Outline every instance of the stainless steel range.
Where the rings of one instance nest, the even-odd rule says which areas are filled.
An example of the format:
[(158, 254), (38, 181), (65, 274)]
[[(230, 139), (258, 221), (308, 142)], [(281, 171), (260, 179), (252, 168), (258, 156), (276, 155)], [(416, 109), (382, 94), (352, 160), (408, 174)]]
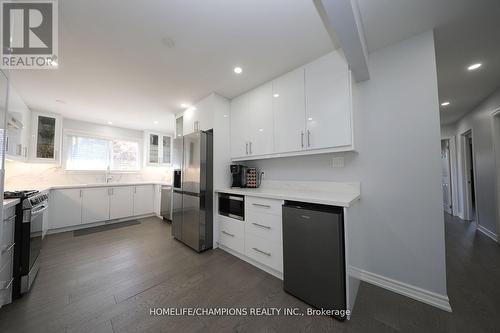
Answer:
[(19, 298), (23, 294), (28, 292), (39, 270), (39, 256), (42, 244), (43, 222), (47, 216), (48, 208), (48, 194), (35, 191), (21, 191), (17, 192), (5, 192), (4, 198), (20, 198), (21, 201), (16, 208), (15, 242), (14, 253), (14, 264), (13, 299)]

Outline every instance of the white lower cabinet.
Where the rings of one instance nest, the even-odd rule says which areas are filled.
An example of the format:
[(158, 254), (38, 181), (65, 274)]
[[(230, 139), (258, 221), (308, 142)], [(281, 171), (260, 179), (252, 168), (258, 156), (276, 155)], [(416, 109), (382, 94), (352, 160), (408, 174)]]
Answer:
[(154, 192), (153, 185), (139, 185), (134, 187), (133, 202), (133, 215), (138, 216), (153, 213), (154, 209)]
[(109, 220), (110, 206), (109, 197), (111, 189), (106, 187), (98, 187), (94, 188), (86, 188), (82, 190), (82, 224), (91, 223)]
[(224, 246), (250, 259), (250, 262), (257, 262), (272, 269), (280, 273), (283, 272), (282, 226), (282, 217), (281, 208), (284, 201), (280, 200), (245, 196), (245, 221), (242, 221), (224, 216), (218, 215), (219, 229), (219, 243)]
[(51, 190), (49, 198), (49, 229), (55, 229), (78, 225), (82, 223), (82, 190), (77, 188), (75, 189), (63, 189)]
[(15, 206), (14, 206), (4, 210), (4, 220), (0, 222), (0, 236), (1, 234), (0, 243), (0, 309), (3, 305), (11, 303), (12, 299), (13, 268), (14, 238), (15, 216)]
[(50, 191), (49, 203), (50, 207), (49, 212), (49, 224), (48, 228), (52, 230), (80, 225), (145, 215), (154, 213), (155, 209), (155, 198), (158, 199), (154, 192), (155, 185), (151, 185), (86, 187), (82, 188), (56, 189)]
[(133, 216), (134, 214), (133, 208), (134, 202), (134, 195), (133, 190), (135, 189), (131, 186), (120, 186), (110, 188), (109, 197), (109, 218), (110, 220), (123, 218)]
[(219, 215), (218, 214), (219, 226), (219, 243), (224, 246), (239, 253), (244, 254), (245, 250), (244, 242), (245, 228), (245, 222), (235, 219)]

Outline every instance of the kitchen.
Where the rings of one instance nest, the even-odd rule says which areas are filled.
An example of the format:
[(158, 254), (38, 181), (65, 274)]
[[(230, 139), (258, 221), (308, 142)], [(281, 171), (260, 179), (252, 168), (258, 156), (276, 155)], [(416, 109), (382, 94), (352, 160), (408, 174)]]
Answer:
[[(417, 308), (449, 314), (451, 308), (447, 293), (443, 221), (439, 180), (439, 111), (433, 30), (422, 30), (364, 55), (352, 34), (348, 43), (328, 8), (328, 0), (285, 2), (270, 3), (218, 4), (157, 3), (137, 9), (127, 0), (119, 10), (109, 4), (59, 3), (59, 57), (54, 69), (34, 71), (10, 70), (0, 74), (4, 123), (3, 212), (0, 249), (0, 331), (211, 331), (273, 329), (277, 331), (349, 329), (363, 331), (382, 316), (367, 304), (377, 304), (377, 298), (362, 295), (371, 290)], [(144, 31), (122, 26), (121, 19), (144, 19)], [(249, 311), (238, 315), (217, 315), (216, 309)], [(189, 30), (180, 14), (188, 10), (193, 16)], [(236, 15), (223, 15), (222, 5)], [(96, 22), (83, 30), (83, 22)], [(81, 66), (87, 58), (92, 64)]]

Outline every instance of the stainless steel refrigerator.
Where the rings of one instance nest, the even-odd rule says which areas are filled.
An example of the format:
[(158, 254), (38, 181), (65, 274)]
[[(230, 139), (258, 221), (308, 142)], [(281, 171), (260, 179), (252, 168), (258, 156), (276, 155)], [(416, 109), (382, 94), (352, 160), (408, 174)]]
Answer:
[(211, 131), (200, 131), (174, 139), (173, 146), (173, 156), (174, 178), (172, 226), (172, 234), (175, 238), (199, 252), (212, 248), (213, 238), (213, 136)]

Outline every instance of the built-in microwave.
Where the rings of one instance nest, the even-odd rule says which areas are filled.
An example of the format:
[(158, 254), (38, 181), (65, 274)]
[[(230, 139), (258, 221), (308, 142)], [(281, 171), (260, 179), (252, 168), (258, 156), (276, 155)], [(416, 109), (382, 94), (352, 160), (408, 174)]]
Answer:
[(218, 210), (219, 214), (225, 216), (244, 221), (244, 213), (245, 207), (244, 196), (224, 193), (218, 193)]

